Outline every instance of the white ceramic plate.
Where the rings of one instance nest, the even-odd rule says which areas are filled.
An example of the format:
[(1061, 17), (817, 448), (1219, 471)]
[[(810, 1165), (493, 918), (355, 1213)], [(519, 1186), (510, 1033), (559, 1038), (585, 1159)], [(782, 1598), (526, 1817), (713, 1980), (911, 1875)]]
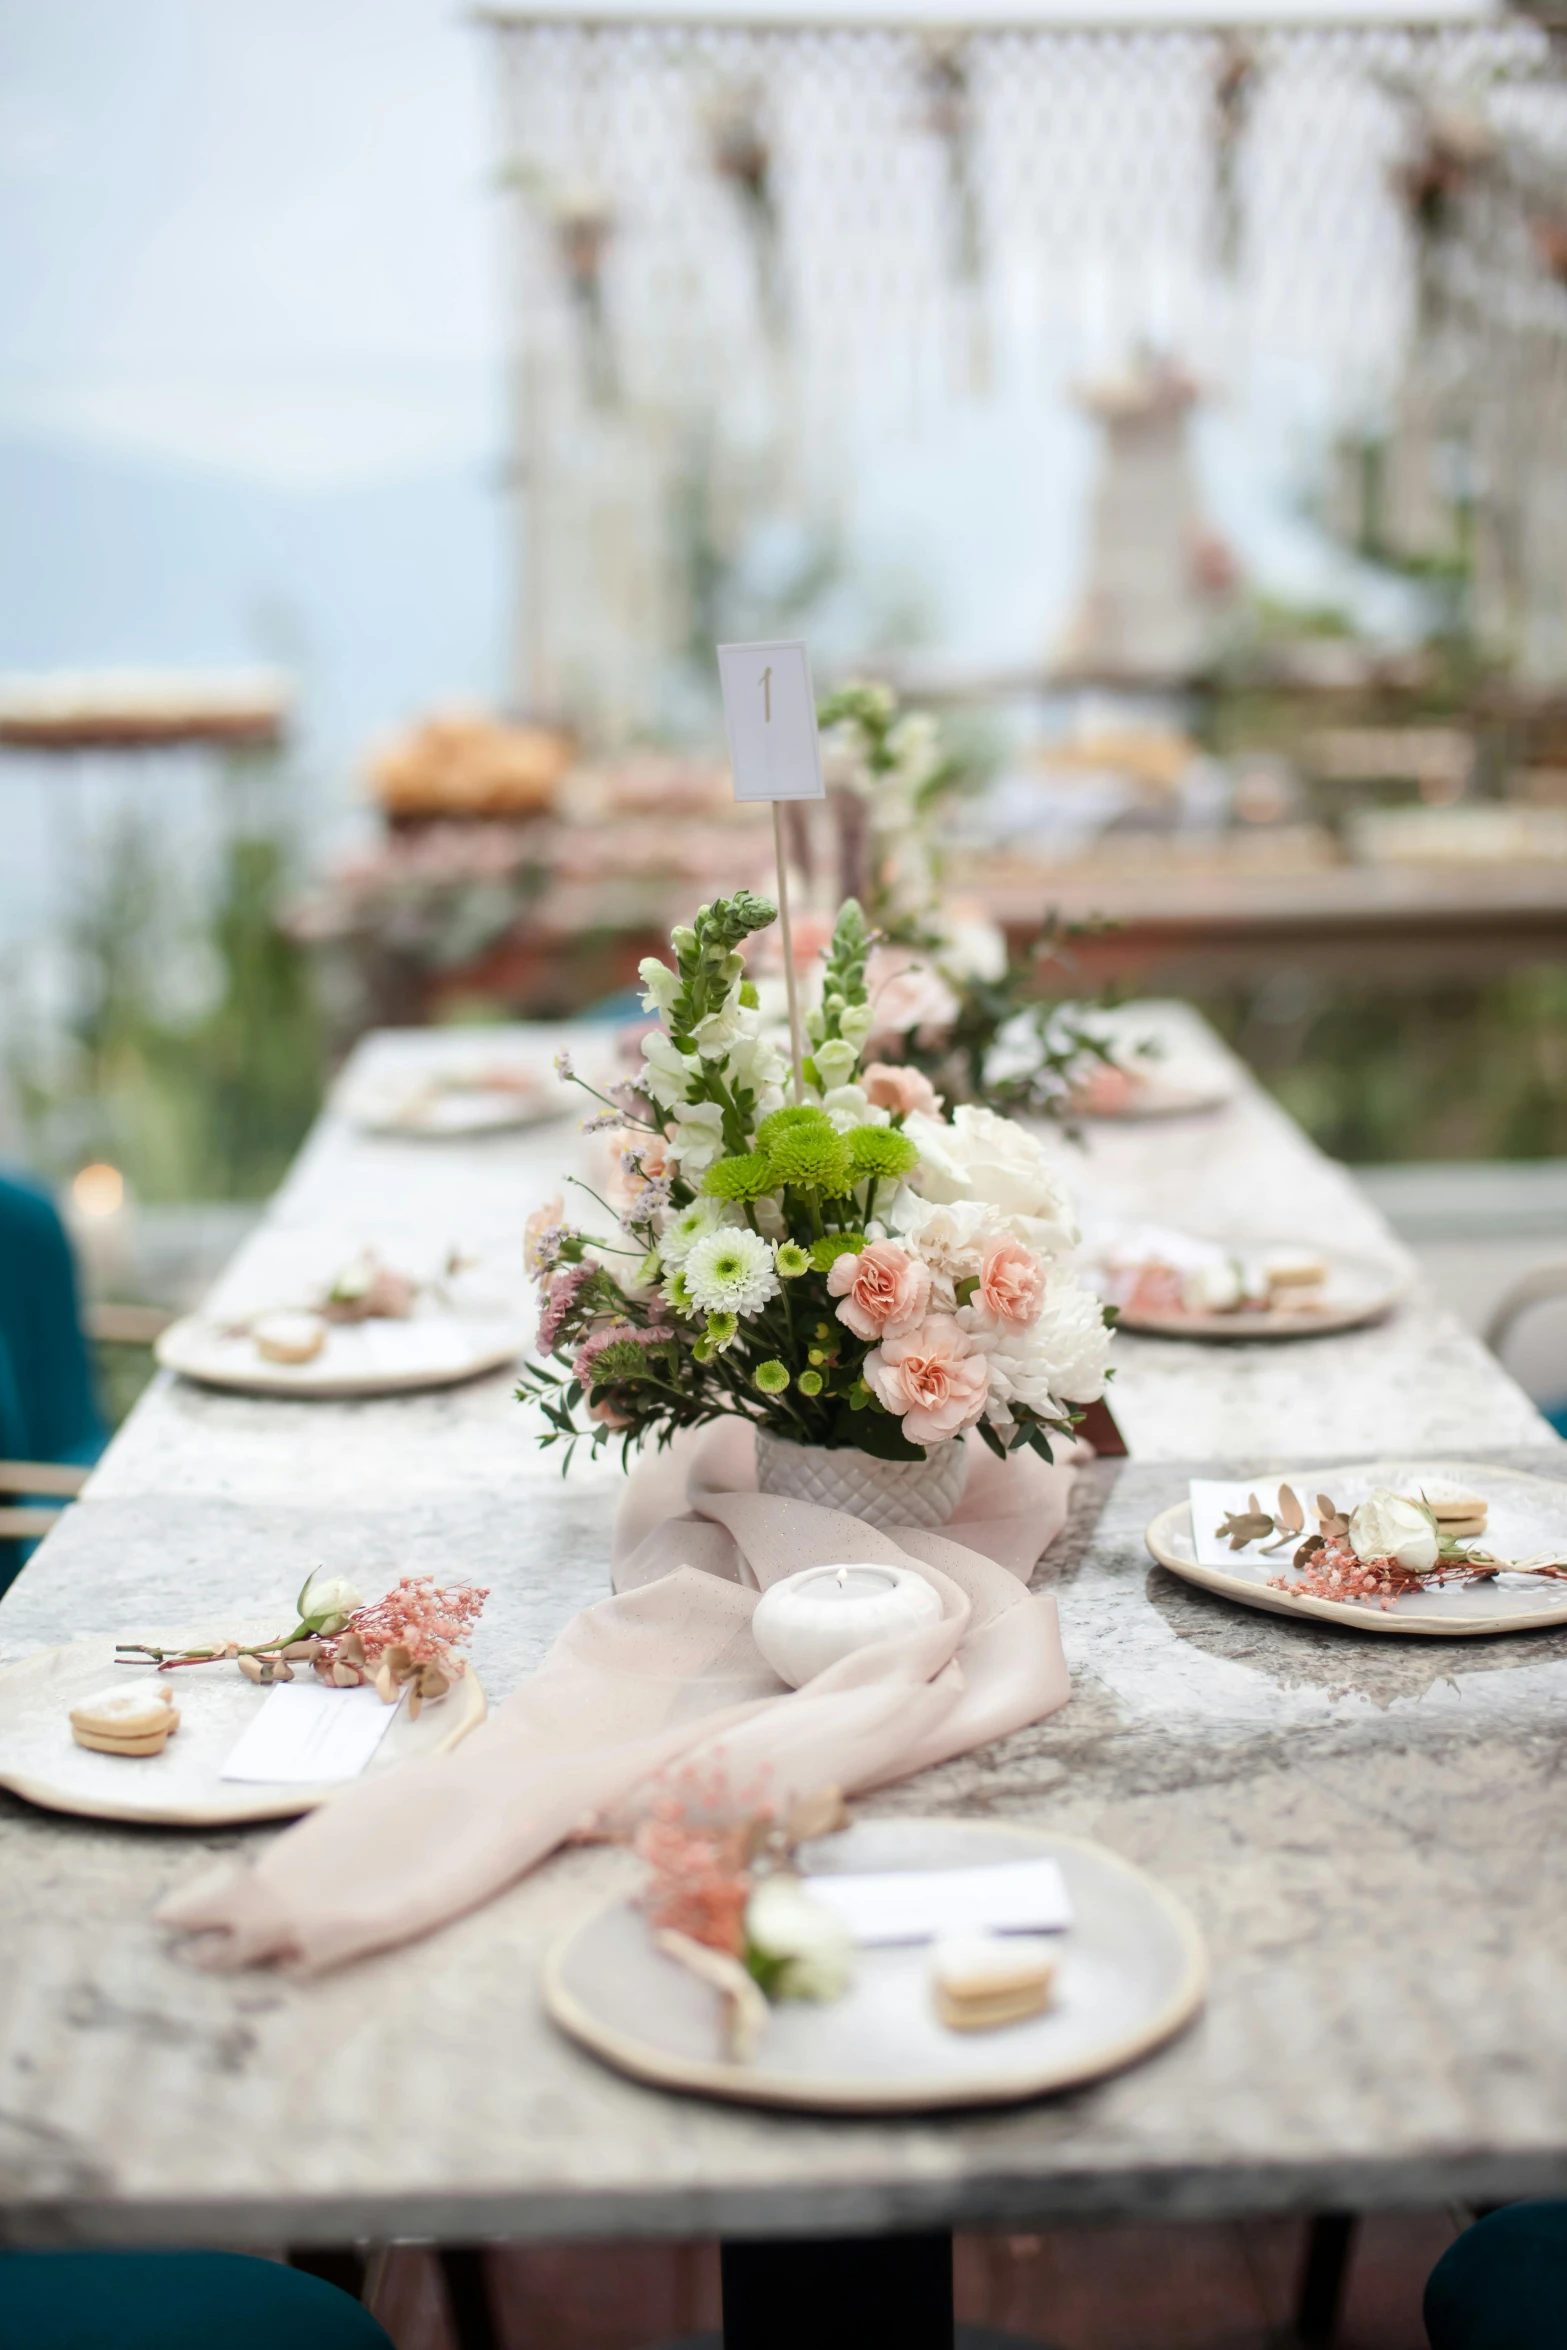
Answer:
[[(113, 1638), (96, 1636), (33, 1655), (0, 1670), (0, 1786), (50, 1809), (99, 1818), (176, 1825), (233, 1824), (294, 1816), (328, 1801), (356, 1780), (314, 1786), (226, 1782), (219, 1775), (237, 1740), (269, 1693), (245, 1679), (231, 1662), (191, 1668), (166, 1676), (174, 1687), (181, 1725), (156, 1756), (123, 1757), (87, 1750), (74, 1743), (68, 1717), (71, 1705), (119, 1682), (131, 1684), (151, 1671), (115, 1664)], [(410, 1719), (406, 1702), (400, 1705), (368, 1771), (454, 1747), (485, 1718), (487, 1701), (471, 1666), (443, 1700)], [(153, 1635), (158, 1645), (197, 1645), (211, 1633)]]
[(528, 1346), (530, 1334), (518, 1319), (416, 1313), (407, 1320), (374, 1319), (360, 1323), (329, 1325), (323, 1349), (309, 1362), (291, 1365), (263, 1359), (250, 1335), (201, 1316), (186, 1317), (162, 1333), (154, 1350), (159, 1363), (198, 1383), (251, 1394), (328, 1400), (411, 1392), (459, 1383), (513, 1362)]
[(866, 1819), (805, 1855), (812, 1867), (848, 1870), (954, 1867), (1047, 1854), (1060, 1862), (1072, 1895), (1077, 1923), (1060, 1937), (1056, 2002), (1046, 2014), (990, 2033), (954, 2033), (938, 2022), (930, 1995), (928, 1944), (861, 1949), (855, 1986), (841, 2001), (776, 2005), (752, 2061), (740, 2065), (724, 2058), (718, 1995), (655, 1949), (640, 1909), (618, 1897), (567, 1932), (546, 1955), (543, 1980), (547, 2009), (561, 2028), (618, 2069), (661, 2086), (742, 2102), (837, 2112), (887, 2112), (1016, 2102), (1086, 2082), (1131, 2063), (1168, 2039), (1194, 2014), (1204, 1996), (1207, 1964), (1197, 1929), (1182, 1904), (1141, 1871), (1100, 1846), (1034, 1829), (943, 1818)]
[(426, 1078), (410, 1074), (378, 1078), (368, 1075), (345, 1089), (340, 1105), (343, 1114), (364, 1132), (385, 1136), (438, 1140), (460, 1139), (524, 1128), (560, 1119), (572, 1105), (566, 1089), (551, 1070), (507, 1065), (504, 1082), (487, 1081), (483, 1071), (443, 1073)]
[[(1290, 1573), (1291, 1548), (1264, 1560), (1254, 1548), (1236, 1552), (1224, 1567), (1205, 1566), (1196, 1560), (1189, 1501), (1183, 1500), (1154, 1517), (1146, 1530), (1146, 1543), (1155, 1560), (1186, 1580), (1256, 1609), (1342, 1624), (1372, 1633), (1456, 1638), (1567, 1627), (1567, 1583), (1518, 1576), (1472, 1586), (1452, 1585), (1400, 1599), (1392, 1609), (1270, 1589), (1269, 1578)], [(1486, 1499), (1490, 1507), (1484, 1544), (1510, 1556), (1538, 1555), (1567, 1540), (1567, 1483), (1481, 1463), (1427, 1460), (1361, 1463), (1311, 1470), (1311, 1491), (1326, 1491), (1341, 1508), (1350, 1509), (1376, 1485), (1408, 1493), (1446, 1481)], [(1244, 1479), (1266, 1502), (1289, 1469)]]
[(1316, 1304), (1226, 1312), (1159, 1313), (1122, 1308), (1117, 1326), (1133, 1333), (1201, 1340), (1276, 1340), (1323, 1336), (1350, 1330), (1382, 1318), (1400, 1302), (1408, 1286), (1404, 1273), (1385, 1261), (1311, 1243), (1239, 1240), (1227, 1243), (1237, 1255), (1255, 1256), (1274, 1246), (1308, 1246), (1327, 1265), (1327, 1279), (1313, 1294)]
[(1235, 1083), (1223, 1070), (1187, 1069), (1152, 1059), (1145, 1062), (1121, 1059), (1114, 1064), (1130, 1081), (1122, 1100), (1095, 1106), (1092, 1099), (1073, 1101), (1071, 1115), (1086, 1122), (1125, 1123), (1204, 1113), (1225, 1106), (1235, 1097)]

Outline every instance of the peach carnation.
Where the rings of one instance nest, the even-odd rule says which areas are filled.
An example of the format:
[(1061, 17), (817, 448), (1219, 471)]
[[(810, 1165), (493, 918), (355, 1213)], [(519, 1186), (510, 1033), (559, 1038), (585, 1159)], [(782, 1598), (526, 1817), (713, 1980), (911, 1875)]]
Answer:
[(860, 1082), (871, 1105), (905, 1116), (918, 1111), (934, 1118), (940, 1115), (942, 1100), (925, 1074), (912, 1066), (873, 1062), (862, 1071)]
[(828, 1292), (841, 1300), (836, 1315), (855, 1336), (865, 1341), (900, 1337), (916, 1327), (927, 1313), (933, 1280), (929, 1268), (892, 1241), (874, 1241), (857, 1254), (846, 1252), (836, 1257), (827, 1275)]
[(992, 1239), (984, 1250), (976, 1291), (971, 1302), (987, 1321), (1018, 1327), (1036, 1322), (1045, 1303), (1047, 1276), (1040, 1259), (1019, 1240), (1005, 1234)]
[(949, 1317), (933, 1315), (906, 1336), (887, 1340), (864, 1360), (863, 1375), (879, 1401), (901, 1420), (903, 1434), (912, 1444), (929, 1444), (948, 1440), (976, 1423), (984, 1411), (988, 1392), (988, 1365), (976, 1342)]

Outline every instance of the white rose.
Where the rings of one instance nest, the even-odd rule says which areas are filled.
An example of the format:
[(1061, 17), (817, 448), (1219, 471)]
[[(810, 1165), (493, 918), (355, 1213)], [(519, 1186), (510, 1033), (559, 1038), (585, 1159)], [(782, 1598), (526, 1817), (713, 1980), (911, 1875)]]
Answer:
[(639, 964), (639, 976), (643, 986), (642, 1004), (645, 1011), (667, 1014), (671, 1010), (680, 990), (679, 976), (660, 960), (652, 956), (643, 958)]
[(993, 1209), (1002, 1225), (1038, 1252), (1056, 1256), (1076, 1246), (1079, 1232), (1068, 1192), (1041, 1144), (1020, 1126), (983, 1107), (966, 1103), (957, 1109), (949, 1126), (923, 1113), (912, 1113), (904, 1125), (921, 1152), (921, 1163), (911, 1181), (926, 1198), (945, 1204), (962, 1200), (979, 1202)]
[(996, 1420), (1011, 1419), (1004, 1407), (1017, 1401), (1048, 1417), (1058, 1416), (1061, 1404), (1088, 1404), (1104, 1394), (1113, 1333), (1104, 1323), (1100, 1301), (1082, 1288), (1074, 1277), (1057, 1277), (1049, 1283), (1044, 1307), (1034, 1323), (1026, 1325), (992, 1324), (975, 1316), (972, 1308), (960, 1308), (957, 1318), (984, 1347), (990, 1371), (989, 1396), (997, 1409), (989, 1415)]
[(764, 1985), (773, 1998), (824, 2001), (838, 1998), (849, 1988), (854, 1976), (854, 1947), (848, 1932), (830, 1909), (806, 1892), (797, 1878), (781, 1874), (763, 1878), (750, 1895), (745, 1912), (745, 1933), (750, 1950), (763, 1962)]
[(1414, 1572), (1423, 1572), (1437, 1565), (1440, 1544), (1434, 1516), (1426, 1506), (1381, 1487), (1356, 1508), (1349, 1520), (1349, 1542), (1357, 1557), (1366, 1563), (1385, 1557)]
[(345, 1577), (316, 1574), (308, 1577), (296, 1603), (299, 1621), (315, 1632), (329, 1635), (342, 1630), (350, 1615), (363, 1604), (362, 1593)]

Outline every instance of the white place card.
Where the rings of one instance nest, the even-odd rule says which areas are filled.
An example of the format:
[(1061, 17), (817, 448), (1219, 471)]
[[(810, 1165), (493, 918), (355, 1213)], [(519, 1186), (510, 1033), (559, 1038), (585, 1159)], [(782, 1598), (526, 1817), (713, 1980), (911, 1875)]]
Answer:
[(220, 1775), (224, 1781), (294, 1785), (347, 1781), (360, 1775), (375, 1754), (399, 1708), (385, 1704), (373, 1687), (334, 1688), (313, 1679), (275, 1684), (230, 1753)]
[(868, 1945), (920, 1942), (970, 1932), (1057, 1931), (1073, 1924), (1073, 1909), (1063, 1874), (1055, 1860), (1042, 1858), (958, 1868), (812, 1875), (808, 1880), (809, 1893), (837, 1915), (857, 1943)]
[(814, 693), (807, 646), (796, 639), (718, 646), (717, 652), (735, 794), (741, 802), (820, 800), (825, 797)]

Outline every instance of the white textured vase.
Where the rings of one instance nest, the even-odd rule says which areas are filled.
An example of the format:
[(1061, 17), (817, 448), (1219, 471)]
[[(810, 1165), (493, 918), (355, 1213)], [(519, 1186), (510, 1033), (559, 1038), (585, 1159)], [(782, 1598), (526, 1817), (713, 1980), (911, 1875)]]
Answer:
[(969, 1461), (962, 1436), (929, 1448), (923, 1461), (885, 1460), (851, 1448), (830, 1448), (797, 1444), (758, 1428), (755, 1439), (758, 1489), (767, 1494), (813, 1502), (846, 1513), (876, 1527), (904, 1525), (935, 1529), (949, 1521), (963, 1490)]

